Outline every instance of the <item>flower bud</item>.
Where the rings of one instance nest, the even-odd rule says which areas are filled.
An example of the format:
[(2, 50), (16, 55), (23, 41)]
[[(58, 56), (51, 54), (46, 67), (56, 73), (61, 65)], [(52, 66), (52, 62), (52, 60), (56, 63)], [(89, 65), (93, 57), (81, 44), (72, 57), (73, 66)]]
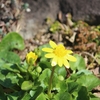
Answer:
[(63, 81), (64, 79), (65, 78), (61, 75), (59, 75), (58, 78), (60, 81)]
[(42, 70), (42, 68), (38, 66), (36, 69), (36, 70), (39, 74)]
[(26, 56), (26, 61), (29, 65), (33, 65), (37, 59), (37, 55), (34, 53), (33, 52), (29, 52)]

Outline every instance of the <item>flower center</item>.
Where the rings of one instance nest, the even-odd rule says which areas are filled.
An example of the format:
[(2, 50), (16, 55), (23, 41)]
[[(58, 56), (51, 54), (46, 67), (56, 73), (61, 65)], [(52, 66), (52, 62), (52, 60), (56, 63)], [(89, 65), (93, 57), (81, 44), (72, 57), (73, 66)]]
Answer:
[(56, 56), (61, 57), (65, 56), (67, 52), (65, 48), (62, 44), (60, 44), (55, 48), (54, 53)]

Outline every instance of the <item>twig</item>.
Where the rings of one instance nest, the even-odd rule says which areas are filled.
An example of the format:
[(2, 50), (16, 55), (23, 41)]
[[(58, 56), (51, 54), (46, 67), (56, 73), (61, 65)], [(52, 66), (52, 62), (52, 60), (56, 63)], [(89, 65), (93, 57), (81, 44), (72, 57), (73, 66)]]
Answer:
[(88, 52), (83, 52), (80, 54), (85, 54), (91, 57), (92, 58), (99, 64), (96, 58)]

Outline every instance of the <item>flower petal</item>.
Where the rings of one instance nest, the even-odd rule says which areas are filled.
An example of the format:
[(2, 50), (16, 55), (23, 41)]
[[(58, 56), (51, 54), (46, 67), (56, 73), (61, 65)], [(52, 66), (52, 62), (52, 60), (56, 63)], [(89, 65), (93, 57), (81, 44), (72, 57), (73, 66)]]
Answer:
[(64, 59), (64, 65), (66, 68), (70, 68), (68, 67), (70, 66), (68, 61)]
[(77, 60), (74, 56), (70, 55), (67, 55), (66, 58), (67, 59), (70, 61), (76, 62), (75, 61)]
[(58, 57), (57, 62), (60, 67), (62, 67), (63, 63), (63, 61), (60, 57), (59, 59)]
[(66, 50), (67, 52), (67, 54), (71, 54), (74, 53), (70, 50)]
[(49, 53), (44, 56), (47, 58), (53, 58), (55, 55), (53, 53)]
[(43, 48), (42, 51), (49, 52), (53, 52), (53, 49), (49, 48)]
[(54, 66), (58, 65), (57, 64), (57, 57), (54, 57), (52, 60), (52, 61), (51, 65)]
[(50, 40), (50, 42), (49, 43), (52, 48), (56, 48), (57, 46), (58, 45), (54, 42)]

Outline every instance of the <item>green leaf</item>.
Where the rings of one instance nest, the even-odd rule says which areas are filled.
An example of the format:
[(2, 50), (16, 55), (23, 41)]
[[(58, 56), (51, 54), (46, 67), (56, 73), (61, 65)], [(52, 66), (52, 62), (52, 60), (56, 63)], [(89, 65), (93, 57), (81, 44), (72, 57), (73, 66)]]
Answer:
[(19, 56), (13, 52), (10, 52), (14, 49), (23, 50), (25, 46), (24, 45), (24, 41), (21, 36), (17, 33), (16, 32), (13, 32), (9, 33), (4, 37), (0, 43), (0, 59), (4, 60), (5, 62), (16, 63), (20, 63), (20, 61), (21, 61)]
[(5, 63), (5, 61), (1, 59), (0, 60), (0, 66), (4, 65)]
[(29, 93), (31, 97), (33, 97), (36, 91), (32, 90), (31, 89)]
[[(30, 97), (29, 93), (25, 92), (24, 96), (20, 99), (23, 100), (30, 100), (31, 96)], [(17, 100), (19, 100), (18, 98)]]
[(21, 86), (21, 89), (24, 90), (30, 90), (33, 86), (34, 83), (31, 81), (24, 81)]
[(79, 71), (76, 73), (78, 75), (84, 73), (86, 75), (94, 74), (89, 70), (84, 69)]
[(57, 31), (59, 31), (61, 29), (60, 24), (58, 21), (56, 21), (51, 25), (50, 30), (53, 34), (54, 33)]
[[(0, 59), (0, 70), (3, 71), (5, 70), (5, 72), (8, 71), (6, 72), (10, 71), (15, 73), (19, 73), (21, 72), (17, 69), (16, 65), (9, 63), (7, 63)], [(3, 74), (4, 74), (4, 73), (3, 72)]]
[(90, 100), (100, 100), (100, 97), (96, 97), (95, 95), (91, 94), (90, 95)]
[(0, 84), (5, 87), (9, 88), (13, 86), (18, 83), (18, 79), (16, 74), (14, 73), (10, 73), (10, 72), (6, 74), (8, 75), (4, 75), (1, 71), (0, 76)]
[(39, 65), (42, 69), (43, 70), (47, 68), (51, 68), (49, 69), (53, 68), (51, 67), (51, 63), (47, 61), (41, 61), (40, 60)]
[(96, 76), (89, 74), (91, 75), (82, 75), (79, 79), (78, 77), (77, 82), (83, 86), (87, 87), (88, 91), (90, 91), (95, 87), (99, 85), (100, 85), (100, 81)]
[(74, 82), (69, 82), (68, 85), (68, 92), (70, 93), (77, 92), (79, 90), (80, 86), (78, 83)]
[(47, 68), (44, 70), (43, 71), (41, 75), (40, 74), (39, 81), (41, 82), (41, 86), (45, 89), (48, 85), (49, 80), (51, 72), (51, 70)]
[[(64, 92), (62, 93), (58, 93), (58, 94), (54, 96), (54, 100), (73, 100), (71, 94), (67, 93), (69, 92)], [(80, 100), (81, 100), (81, 99), (80, 98)], [(85, 100), (85, 99), (84, 98), (84, 100)]]
[(4, 76), (7, 76), (3, 74), (1, 70), (0, 72), (0, 81), (4, 81), (6, 77)]
[(76, 74), (71, 74), (69, 78), (66, 79), (66, 83), (72, 82), (76, 82), (77, 79), (81, 77), (84, 73), (78, 74), (74, 73)]
[[(68, 89), (68, 85), (67, 87), (66, 82), (64, 78), (66, 76), (62, 76), (65, 74), (59, 75), (56, 73), (61, 71), (61, 73), (62, 73), (61, 69), (60, 71), (56, 70), (55, 71), (55, 72), (53, 76), (52, 86), (52, 90), (54, 90), (56, 92), (64, 92)], [(57, 67), (57, 66), (56, 65), (56, 67)], [(66, 87), (66, 88), (65, 89), (65, 87)]]
[(88, 91), (87, 91), (86, 87), (82, 86), (78, 93), (78, 95), (77, 100), (90, 100), (89, 97)]
[(14, 63), (20, 63), (21, 62), (20, 58), (16, 53), (8, 51), (1, 51), (0, 54), (0, 59), (4, 60), (5, 62)]
[(86, 68), (85, 62), (82, 56), (80, 56), (77, 54), (75, 54), (74, 57), (76, 57), (77, 61), (75, 62), (70, 62), (70, 66), (73, 71), (77, 70), (81, 70)]
[[(22, 94), (19, 90), (18, 92), (14, 92), (7, 95), (7, 100), (18, 100), (19, 97), (23, 95)], [(22, 99), (21, 98), (21, 100), (22, 100)]]
[(96, 97), (94, 98), (90, 98), (90, 100), (100, 100), (100, 98)]
[(35, 99), (38, 100), (47, 100), (45, 95), (42, 93)]
[(10, 73), (10, 72), (6, 75), (6, 79), (11, 79), (12, 84), (17, 84), (18, 83), (18, 79), (16, 74), (14, 73)]
[(7, 99), (5, 94), (4, 93), (3, 88), (0, 84), (0, 100), (6, 100)]
[(61, 80), (57, 81), (56, 79), (55, 83), (53, 80), (54, 83), (52, 84), (55, 84), (55, 87), (52, 87), (58, 91), (56, 92), (63, 92), (68, 91), (68, 87), (65, 81), (59, 81)]
[(0, 94), (0, 100), (7, 100), (7, 99), (6, 95), (4, 95)]
[(15, 32), (11, 32), (9, 33), (4, 37), (0, 43), (0, 51), (4, 51), (2, 50), (7, 51), (15, 49), (22, 50), (25, 48), (23, 47), (25, 47), (23, 38), (17, 33)]
[(78, 95), (78, 93), (80, 89), (81, 85), (74, 81), (70, 82), (67, 82), (68, 86), (68, 89), (67, 89), (70, 94), (72, 94), (72, 95), (74, 99), (75, 100), (76, 100), (76, 99)]
[(35, 88), (33, 95), (34, 94), (31, 98), (31, 100), (36, 100), (36, 99), (43, 91), (43, 89), (40, 85), (39, 88), (38, 86), (36, 90)]
[[(34, 52), (39, 56), (37, 57), (41, 57), (41, 58), (40, 61), (44, 61), (47, 59), (44, 59), (45, 58), (44, 56), (46, 53), (42, 51), (42, 48), (49, 47), (51, 46), (48, 44), (44, 44), (46, 45), (42, 45), (35, 49)], [(43, 58), (43, 60), (41, 60), (42, 58)]]
[(57, 75), (61, 75), (65, 78), (67, 74), (67, 72), (65, 68), (66, 67), (59, 67), (57, 66), (55, 70), (55, 73), (56, 71)]

